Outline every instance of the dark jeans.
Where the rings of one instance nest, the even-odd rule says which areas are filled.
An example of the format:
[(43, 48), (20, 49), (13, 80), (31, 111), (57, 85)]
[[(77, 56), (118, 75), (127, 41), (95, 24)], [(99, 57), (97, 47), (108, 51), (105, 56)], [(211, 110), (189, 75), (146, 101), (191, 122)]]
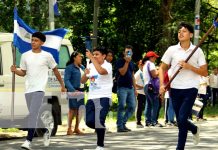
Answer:
[(87, 101), (86, 108), (86, 125), (91, 128), (96, 130), (97, 136), (97, 145), (102, 147), (104, 146), (105, 128), (105, 122), (107, 114), (108, 114), (110, 104), (109, 106), (109, 103), (110, 99), (108, 98), (102, 98), (98, 99), (91, 99)]
[(25, 95), (27, 106), (29, 111), (28, 120), (28, 133), (26, 138), (28, 141), (32, 141), (33, 137), (34, 137), (35, 129), (37, 125), (37, 121), (39, 117), (39, 111), (41, 106), (43, 102), (44, 92), (40, 91), (36, 91), (38, 92), (26, 93)]
[(192, 132), (194, 135), (197, 131), (197, 126), (196, 126), (188, 120), (188, 116), (189, 116), (193, 106), (195, 100), (197, 95), (198, 90), (196, 88), (184, 89), (175, 89), (171, 88), (170, 91), (170, 95), (172, 99), (172, 101), (173, 107), (175, 112), (179, 130), (178, 139), (177, 150), (184, 150), (187, 137), (188, 130)]
[(171, 98), (166, 98), (165, 101), (165, 122), (168, 123), (174, 123), (174, 111), (173, 107), (172, 100)]
[(201, 119), (203, 119), (203, 113), (205, 108), (207, 104), (207, 98), (206, 94), (199, 94), (199, 98), (203, 99), (202, 100), (203, 106), (198, 114), (198, 116), (197, 117)]
[(218, 96), (218, 88), (212, 88), (212, 106), (215, 106)]
[(138, 94), (137, 99), (138, 103), (137, 104), (137, 109), (136, 113), (137, 123), (140, 123), (141, 121), (141, 119), (142, 113), (145, 108), (146, 99), (145, 95), (141, 94)]

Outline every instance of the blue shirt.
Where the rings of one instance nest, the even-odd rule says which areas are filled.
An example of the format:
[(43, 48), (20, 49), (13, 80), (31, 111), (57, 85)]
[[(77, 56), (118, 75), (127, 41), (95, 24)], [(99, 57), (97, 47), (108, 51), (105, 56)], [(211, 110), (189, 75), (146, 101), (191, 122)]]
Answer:
[(67, 66), (65, 70), (64, 77), (64, 82), (68, 92), (73, 92), (77, 89), (80, 88), (80, 83), (81, 85), (80, 79), (81, 81), (81, 75), (80, 68), (74, 65), (75, 64), (71, 64)]
[(116, 63), (117, 75), (117, 81), (118, 79), (117, 83), (118, 87), (122, 87), (131, 88), (133, 87), (133, 79), (134, 63), (132, 61), (130, 62), (126, 73), (124, 76), (120, 75), (119, 70), (119, 69), (123, 67), (125, 63), (125, 59), (121, 58), (122, 59), (118, 59)]

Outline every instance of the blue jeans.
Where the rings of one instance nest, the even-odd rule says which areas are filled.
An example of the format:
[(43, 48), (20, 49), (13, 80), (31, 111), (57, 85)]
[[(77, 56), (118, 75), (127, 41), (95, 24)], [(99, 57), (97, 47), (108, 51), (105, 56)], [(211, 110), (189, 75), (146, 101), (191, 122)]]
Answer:
[[(123, 129), (123, 125), (125, 125), (128, 119), (131, 117), (135, 110), (136, 102), (135, 97), (134, 88), (132, 88), (118, 87), (117, 91), (118, 99), (118, 104), (117, 121), (117, 128), (122, 129)], [(125, 111), (125, 104), (127, 108), (126, 109)], [(124, 111), (125, 113), (123, 116)]]
[(157, 118), (158, 113), (159, 103), (158, 93), (149, 92), (148, 87), (148, 85), (145, 85), (144, 90), (146, 97), (145, 115), (146, 119), (146, 123), (156, 124), (157, 122), (157, 120), (158, 116)]
[(91, 128), (96, 130), (97, 136), (97, 145), (102, 147), (104, 146), (105, 128), (105, 122), (107, 114), (108, 114), (110, 103), (109, 104), (110, 99), (108, 98), (100, 98), (98, 99), (91, 99), (87, 101), (86, 108), (86, 125)]
[(167, 122), (172, 123), (174, 122), (174, 111), (173, 107), (172, 100), (171, 98), (168, 98), (164, 100), (168, 102), (167, 103), (166, 105), (168, 105), (164, 107), (166, 107), (166, 120), (165, 120), (167, 124)]
[(170, 95), (172, 99), (172, 101), (173, 107), (175, 112), (179, 130), (178, 139), (177, 150), (184, 150), (188, 132), (188, 130), (192, 132), (194, 135), (197, 131), (197, 126), (196, 126), (188, 120), (188, 116), (189, 116), (192, 110), (193, 105), (197, 95), (198, 90), (196, 88), (184, 89), (175, 89), (171, 88), (170, 91)]

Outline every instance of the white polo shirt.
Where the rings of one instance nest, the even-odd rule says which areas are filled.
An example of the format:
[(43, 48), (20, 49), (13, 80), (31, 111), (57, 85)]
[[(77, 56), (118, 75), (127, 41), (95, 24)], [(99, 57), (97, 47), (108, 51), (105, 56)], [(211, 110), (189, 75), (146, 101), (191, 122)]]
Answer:
[[(195, 47), (191, 42), (189, 49), (185, 51), (180, 45), (180, 43), (179, 43), (176, 45), (170, 46), (164, 54), (161, 60), (163, 62), (169, 65), (171, 65), (172, 73), (173, 76), (179, 68), (180, 67), (179, 62), (180, 61), (184, 60), (188, 57)], [(182, 69), (172, 82), (171, 84), (171, 88), (181, 89), (194, 88), (198, 88), (199, 86), (200, 79), (200, 75), (197, 74), (190, 70), (184, 69)], [(200, 48), (198, 48), (189, 60), (188, 63), (193, 66), (197, 68), (198, 68), (201, 66), (206, 64), (206, 61), (203, 52)]]

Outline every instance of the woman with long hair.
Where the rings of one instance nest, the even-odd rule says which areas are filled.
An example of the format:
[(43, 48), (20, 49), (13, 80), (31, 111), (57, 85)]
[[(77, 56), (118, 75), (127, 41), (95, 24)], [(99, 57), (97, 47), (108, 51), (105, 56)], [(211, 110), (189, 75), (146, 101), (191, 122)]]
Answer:
[[(73, 133), (78, 134), (82, 134), (84, 133), (79, 130), (79, 125), (81, 118), (81, 112), (79, 111), (82, 105), (84, 106), (84, 98), (78, 98), (79, 96), (77, 95), (81, 95), (84, 90), (84, 89), (79, 87), (81, 87), (80, 79), (81, 81), (81, 71), (83, 66), (82, 65), (82, 56), (79, 52), (75, 51), (71, 54), (70, 60), (67, 62), (66, 66), (67, 65), (65, 70), (64, 77), (65, 86), (66, 86), (68, 93), (69, 108), (68, 117), (68, 126), (67, 135), (72, 135)], [(76, 117), (76, 121), (74, 129), (74, 131), (73, 132), (71, 128), (72, 124), (72, 121), (74, 117)]]

